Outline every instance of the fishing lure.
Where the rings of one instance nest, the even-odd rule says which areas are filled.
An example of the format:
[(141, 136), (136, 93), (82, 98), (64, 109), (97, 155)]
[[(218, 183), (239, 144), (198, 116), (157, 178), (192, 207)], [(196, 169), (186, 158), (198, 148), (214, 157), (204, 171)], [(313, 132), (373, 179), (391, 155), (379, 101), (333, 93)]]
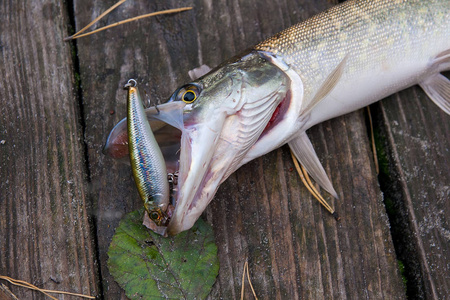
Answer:
[(127, 121), (128, 143), (130, 162), (134, 179), (139, 193), (149, 217), (157, 226), (161, 226), (165, 225), (169, 218), (166, 212), (168, 208), (170, 192), (165, 161), (159, 146), (149, 125), (142, 101), (134, 79), (130, 79), (123, 89), (128, 90), (127, 101)]

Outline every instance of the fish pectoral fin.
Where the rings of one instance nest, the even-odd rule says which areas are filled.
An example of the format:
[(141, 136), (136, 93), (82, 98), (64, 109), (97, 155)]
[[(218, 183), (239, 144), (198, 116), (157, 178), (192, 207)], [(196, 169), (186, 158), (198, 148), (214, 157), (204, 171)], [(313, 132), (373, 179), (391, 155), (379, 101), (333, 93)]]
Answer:
[(338, 199), (337, 194), (322, 165), (319, 160), (315, 151), (305, 131), (300, 134), (296, 135), (293, 139), (288, 142), (289, 147), (293, 152), (295, 156), (317, 183), (334, 197)]
[(419, 84), (425, 92), (437, 106), (438, 106), (445, 112), (450, 115), (450, 80), (440, 73), (436, 73), (429, 77), (420, 83)]
[(201, 66), (188, 71), (188, 74), (191, 80), (193, 81), (205, 75), (211, 71), (213, 69), (206, 65), (201, 65)]
[(322, 84), (312, 99), (306, 103), (302, 104), (302, 114), (306, 114), (310, 112), (316, 105), (330, 93), (339, 82), (345, 69), (347, 61), (348, 55), (346, 55), (332, 72), (328, 76)]

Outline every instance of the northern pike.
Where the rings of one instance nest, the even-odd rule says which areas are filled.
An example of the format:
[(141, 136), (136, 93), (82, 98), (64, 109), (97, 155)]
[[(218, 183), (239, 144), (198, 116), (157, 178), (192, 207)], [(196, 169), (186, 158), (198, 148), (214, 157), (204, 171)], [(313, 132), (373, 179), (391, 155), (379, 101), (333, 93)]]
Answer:
[(158, 229), (158, 227), (163, 227), (168, 219), (166, 211), (168, 210), (170, 192), (167, 177), (167, 171), (163, 155), (150, 127), (139, 92), (136, 86), (136, 80), (130, 79), (124, 88), (128, 91), (127, 96), (127, 126), (129, 157), (133, 175), (139, 194), (144, 204), (145, 209), (150, 219), (156, 226), (149, 225), (153, 230), (163, 234), (166, 228)]
[[(178, 89), (165, 105), (165, 111), (156, 116), (154, 109), (148, 111), (148, 117), (162, 120), (181, 131), (179, 143), (179, 176), (175, 210), (168, 226), (168, 233), (173, 235), (190, 228), (213, 198), (220, 184), (233, 172), (244, 164), (285, 144), (289, 145), (297, 158), (319, 185), (336, 197), (336, 193), (319, 160), (305, 131), (323, 121), (354, 111), (410, 86), (419, 84), (435, 104), (450, 115), (450, 80), (440, 73), (450, 69), (450, 1), (432, 0), (349, 0), (285, 30), (220, 65), (205, 75)], [(109, 139), (106, 149), (109, 154), (114, 156), (112, 149), (121, 142)], [(123, 129), (119, 123), (110, 135), (119, 136)]]

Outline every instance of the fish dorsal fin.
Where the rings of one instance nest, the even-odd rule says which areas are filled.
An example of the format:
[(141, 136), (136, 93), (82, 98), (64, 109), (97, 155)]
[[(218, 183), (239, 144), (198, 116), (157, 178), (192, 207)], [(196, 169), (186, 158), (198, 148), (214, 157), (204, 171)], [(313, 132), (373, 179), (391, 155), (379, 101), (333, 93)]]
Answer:
[(208, 73), (212, 70), (209, 66), (205, 65), (201, 65), (201, 66), (188, 71), (188, 74), (191, 80), (193, 81), (199, 78)]
[(333, 197), (338, 198), (337, 194), (322, 165), (319, 160), (315, 151), (305, 131), (294, 137), (288, 144), (290, 148), (293, 152), (299, 161), (305, 168), (310, 175), (320, 186), (330, 193)]
[(450, 70), (450, 49), (442, 52), (436, 56), (432, 64), (432, 69), (437, 70), (437, 72), (433, 73), (427, 77), (421, 82), (419, 84), (421, 87), (436, 105), (440, 107), (443, 111), (450, 115), (450, 80), (446, 77), (438, 72), (447, 70)]
[(332, 72), (328, 76), (318, 90), (314, 96), (310, 101), (304, 103), (302, 109), (302, 114), (306, 114), (310, 112), (316, 105), (330, 93), (339, 82), (345, 69), (347, 61), (348, 55), (346, 55)]

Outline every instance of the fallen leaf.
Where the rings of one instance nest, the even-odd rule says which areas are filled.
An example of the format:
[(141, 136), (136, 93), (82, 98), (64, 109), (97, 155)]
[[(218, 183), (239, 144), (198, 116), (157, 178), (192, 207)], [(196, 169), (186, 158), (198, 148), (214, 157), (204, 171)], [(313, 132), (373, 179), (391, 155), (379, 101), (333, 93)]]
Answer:
[(143, 209), (126, 215), (119, 225), (114, 236), (108, 251), (108, 266), (111, 273), (130, 299), (204, 299), (209, 293), (218, 275), (219, 265), (213, 231), (210, 225), (200, 219), (191, 230), (183, 232), (174, 237), (166, 238), (152, 232), (142, 225)]

